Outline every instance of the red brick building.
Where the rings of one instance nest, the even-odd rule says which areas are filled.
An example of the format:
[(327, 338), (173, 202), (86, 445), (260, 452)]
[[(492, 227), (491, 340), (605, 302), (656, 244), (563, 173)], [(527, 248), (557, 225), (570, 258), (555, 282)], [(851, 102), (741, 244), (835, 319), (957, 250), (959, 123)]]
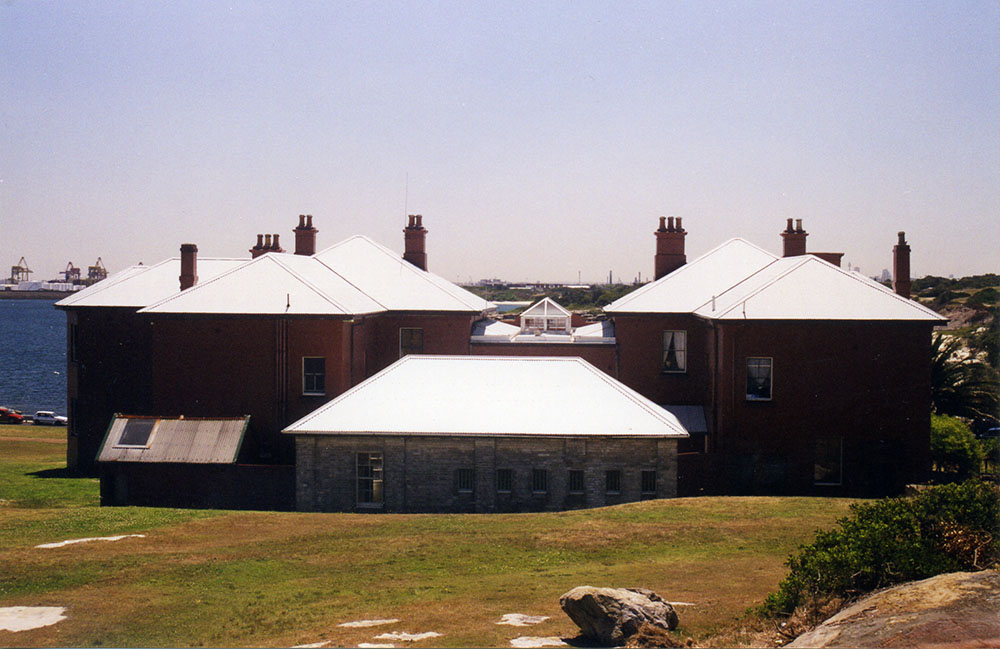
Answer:
[[(93, 473), (96, 453), (115, 412), (162, 417), (250, 417), (237, 464), (288, 466), (295, 462), (294, 445), (281, 430), (408, 354), (499, 356), (578, 356), (674, 414), (693, 436), (679, 442), (678, 493), (888, 493), (923, 477), (929, 463), (929, 332), (941, 320), (936, 314), (864, 277), (838, 268), (840, 253), (807, 253), (801, 222), (782, 231), (786, 255), (780, 258), (737, 238), (687, 264), (681, 219), (662, 219), (656, 234), (656, 280), (606, 307), (607, 321), (574, 328), (571, 319), (559, 330), (559, 305), (545, 305), (541, 317), (518, 327), (488, 319), (491, 304), (427, 271), (426, 232), (419, 217), (411, 217), (404, 231), (405, 253), (401, 255), (359, 236), (318, 252), (311, 217), (299, 217), (294, 255), (282, 251), (277, 236), (259, 236), (250, 260), (198, 259), (195, 245), (182, 246), (180, 259), (129, 269), (60, 302), (68, 317), (70, 427), (67, 464)], [(894, 268), (908, 273), (909, 248), (900, 235)], [(909, 277), (897, 277), (897, 293), (905, 293)], [(538, 326), (547, 317), (556, 328)]]

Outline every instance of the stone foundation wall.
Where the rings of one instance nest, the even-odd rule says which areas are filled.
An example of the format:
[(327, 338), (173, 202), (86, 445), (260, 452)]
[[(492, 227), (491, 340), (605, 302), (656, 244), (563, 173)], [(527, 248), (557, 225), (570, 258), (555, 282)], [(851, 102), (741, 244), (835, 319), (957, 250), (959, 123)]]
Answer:
[[(348, 436), (299, 435), (296, 440), (296, 483), (297, 509), (304, 511), (463, 512), (546, 511), (610, 505), (643, 499), (673, 497), (677, 495), (677, 466), (676, 439), (472, 437), (414, 436), (401, 437), (370, 435)], [(382, 453), (383, 462), (383, 505), (359, 505), (357, 499), (357, 453)], [(584, 489), (582, 494), (569, 493), (569, 471), (583, 470)], [(641, 493), (642, 471), (656, 471), (656, 490), (652, 493)], [(497, 492), (497, 470), (511, 470), (511, 492)], [(548, 487), (542, 492), (532, 490), (533, 470), (545, 470)], [(457, 471), (472, 470), (472, 492), (458, 489)], [(621, 471), (620, 492), (607, 492), (607, 471)]]

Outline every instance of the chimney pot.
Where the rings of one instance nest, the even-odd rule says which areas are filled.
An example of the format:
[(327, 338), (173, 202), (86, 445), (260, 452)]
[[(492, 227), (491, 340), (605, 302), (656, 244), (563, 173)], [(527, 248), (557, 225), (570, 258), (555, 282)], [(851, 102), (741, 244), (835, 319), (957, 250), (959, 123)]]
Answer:
[(306, 216), (306, 227), (308, 228), (312, 228), (313, 226), (312, 222), (313, 216), (314, 215), (309, 214), (307, 215)]
[(299, 222), (298, 227), (303, 228), (301, 227), (305, 227), (305, 215), (300, 213), (299, 218)]
[(672, 217), (668, 217), (667, 222), (667, 230), (671, 232), (675, 231), (674, 222), (674, 217), (670, 216)]
[(187, 243), (181, 245), (180, 249), (181, 257), (181, 273), (179, 277), (180, 286), (180, 290), (185, 290), (197, 284), (198, 279), (197, 274), (197, 246), (194, 244)]
[(659, 216), (659, 226), (658, 231), (666, 231), (666, 218), (665, 216), (661, 216), (660, 218)]
[(786, 221), (786, 232), (794, 232), (793, 223), (793, 219), (789, 217)]
[(417, 214), (415, 218), (416, 218), (416, 222), (415, 224), (418, 229), (423, 227), (422, 226), (422, 215), (418, 214)]
[(682, 223), (682, 218), (680, 217), (676, 217), (675, 223), (676, 227), (676, 231), (683, 232)]
[(800, 233), (803, 232), (802, 223), (802, 219), (796, 219), (795, 224), (796, 222), (796, 227), (795, 231)]
[(280, 234), (277, 233), (273, 234), (273, 243), (272, 250), (278, 251), (282, 251), (281, 250), (279, 243), (279, 235)]

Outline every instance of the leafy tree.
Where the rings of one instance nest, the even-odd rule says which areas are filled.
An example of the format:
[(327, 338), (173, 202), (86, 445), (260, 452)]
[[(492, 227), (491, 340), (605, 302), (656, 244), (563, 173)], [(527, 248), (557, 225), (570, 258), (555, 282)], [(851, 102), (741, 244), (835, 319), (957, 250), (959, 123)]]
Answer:
[(963, 354), (963, 345), (960, 338), (938, 335), (932, 340), (932, 405), (934, 413), (951, 415), (967, 419), (997, 423), (1000, 382), (994, 369), (976, 358), (974, 354)]
[(978, 475), (984, 456), (984, 449), (969, 427), (959, 419), (945, 415), (931, 415), (931, 456), (936, 472), (949, 481), (961, 481)]

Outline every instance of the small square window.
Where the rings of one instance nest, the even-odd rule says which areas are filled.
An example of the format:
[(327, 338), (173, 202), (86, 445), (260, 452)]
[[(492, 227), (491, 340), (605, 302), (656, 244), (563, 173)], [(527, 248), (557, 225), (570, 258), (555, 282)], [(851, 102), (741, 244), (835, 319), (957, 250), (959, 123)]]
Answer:
[(643, 470), (641, 473), (641, 496), (655, 496), (657, 491), (657, 472), (654, 470)]
[(756, 401), (762, 401), (771, 400), (772, 396), (772, 358), (747, 358), (747, 363), (746, 396), (747, 400)]
[(547, 470), (543, 469), (532, 469), (532, 478), (531, 485), (532, 493), (540, 494), (541, 493), (546, 493), (548, 489), (548, 481)]
[(580, 470), (570, 470), (568, 478), (568, 493), (574, 495), (579, 495), (585, 493), (584, 471)]
[(131, 418), (126, 420), (123, 432), (120, 436), (118, 442), (113, 446), (118, 447), (149, 448), (153, 434), (155, 428), (158, 420), (153, 418), (141, 419)]
[(663, 331), (662, 364), (662, 371), (669, 373), (682, 373), (686, 372), (686, 331)]
[(619, 470), (608, 470), (606, 473), (606, 493), (614, 495), (621, 493), (621, 486), (622, 472)]
[(325, 357), (303, 357), (303, 395), (325, 395)]
[(496, 489), (498, 493), (511, 493), (513, 481), (513, 471), (510, 469), (498, 469), (496, 473)]
[(455, 485), (457, 493), (474, 493), (474, 484), (475, 478), (474, 473), (474, 469), (468, 468), (460, 468), (455, 470)]

